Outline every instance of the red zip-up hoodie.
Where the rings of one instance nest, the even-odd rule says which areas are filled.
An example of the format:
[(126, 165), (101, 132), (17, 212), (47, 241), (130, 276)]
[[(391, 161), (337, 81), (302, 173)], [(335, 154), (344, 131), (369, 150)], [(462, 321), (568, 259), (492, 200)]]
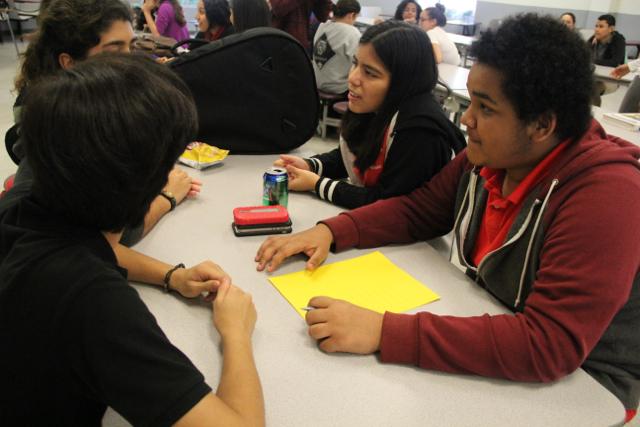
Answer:
[[(629, 410), (637, 408), (640, 395), (640, 195), (640, 148), (617, 137), (608, 136), (594, 119), (590, 128), (579, 141), (571, 143), (549, 168), (546, 180), (532, 190), (508, 236), (515, 236), (515, 241), (499, 250), (477, 270), (471, 267), (468, 273), (515, 313), (469, 317), (440, 316), (425, 312), (412, 315), (385, 313), (381, 341), (381, 359), (385, 362), (408, 363), (429, 369), (510, 379), (518, 381), (554, 381), (582, 367), (616, 395)], [(355, 246), (360, 248), (430, 239), (454, 231), (457, 256), (463, 265), (467, 264), (481, 217), (483, 182), (463, 152), (430, 181), (408, 195), (387, 199), (323, 221), (332, 230), (336, 251)]]

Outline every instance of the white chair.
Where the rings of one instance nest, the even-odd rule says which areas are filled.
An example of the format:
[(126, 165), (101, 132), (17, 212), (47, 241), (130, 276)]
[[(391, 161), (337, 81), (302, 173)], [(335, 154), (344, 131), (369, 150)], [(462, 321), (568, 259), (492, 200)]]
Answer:
[[(36, 19), (38, 15), (38, 10), (28, 10), (21, 5), (17, 5), (15, 0), (7, 0), (7, 2), (9, 9), (8, 15), (11, 22), (17, 22), (17, 34), (22, 40), (22, 24), (25, 22)], [(39, 9), (39, 3), (38, 6)]]

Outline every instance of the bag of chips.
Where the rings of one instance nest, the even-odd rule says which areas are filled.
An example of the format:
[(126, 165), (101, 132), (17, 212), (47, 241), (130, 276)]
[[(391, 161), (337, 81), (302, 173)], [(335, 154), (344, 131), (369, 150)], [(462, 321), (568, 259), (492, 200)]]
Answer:
[(223, 161), (227, 156), (230, 150), (225, 150), (200, 142), (192, 142), (187, 147), (183, 154), (178, 158), (179, 162), (196, 169), (204, 169), (219, 163)]

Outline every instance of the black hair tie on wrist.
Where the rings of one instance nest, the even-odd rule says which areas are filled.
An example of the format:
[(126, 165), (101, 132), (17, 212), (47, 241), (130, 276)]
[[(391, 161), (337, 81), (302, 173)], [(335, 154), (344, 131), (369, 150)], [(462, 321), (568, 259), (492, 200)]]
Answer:
[(179, 263), (168, 271), (165, 275), (163, 282), (163, 288), (166, 293), (170, 292), (171, 290), (169, 283), (170, 279), (172, 275), (177, 269), (181, 268), (185, 268), (185, 266), (183, 263)]

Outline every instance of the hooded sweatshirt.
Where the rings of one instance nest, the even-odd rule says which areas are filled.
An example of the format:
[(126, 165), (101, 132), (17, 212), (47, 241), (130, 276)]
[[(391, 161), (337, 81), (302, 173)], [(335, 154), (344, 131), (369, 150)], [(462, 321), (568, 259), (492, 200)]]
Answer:
[(579, 141), (571, 142), (550, 167), (544, 179), (527, 196), (501, 248), (487, 254), (478, 267), (472, 265), (471, 258), (487, 197), (484, 181), (463, 152), (429, 182), (410, 194), (378, 202), (324, 221), (333, 233), (336, 251), (355, 246), (361, 248), (429, 239), (454, 231), (454, 255), (472, 278), (514, 313), (468, 317), (440, 316), (427, 312), (410, 315), (385, 313), (380, 346), (381, 358), (385, 362), (408, 363), (429, 369), (510, 379), (517, 381), (547, 382), (556, 380), (582, 367), (621, 400), (626, 409), (636, 409), (640, 395), (640, 223), (637, 216), (640, 211), (640, 148), (617, 137), (608, 136), (594, 119), (590, 129)]
[[(382, 171), (375, 186), (354, 185), (353, 156), (349, 156), (345, 140), (340, 142), (341, 147), (327, 153), (315, 156), (308, 160), (311, 170), (321, 176), (314, 189), (319, 197), (350, 209), (369, 204), (381, 199), (409, 193), (440, 171), (450, 160), (453, 153), (460, 152), (466, 145), (462, 133), (444, 114), (440, 106), (429, 92), (425, 92), (409, 98), (402, 103), (393, 123), (389, 127), (387, 142), (387, 150)], [(348, 176), (352, 177), (351, 183), (341, 180)]]

